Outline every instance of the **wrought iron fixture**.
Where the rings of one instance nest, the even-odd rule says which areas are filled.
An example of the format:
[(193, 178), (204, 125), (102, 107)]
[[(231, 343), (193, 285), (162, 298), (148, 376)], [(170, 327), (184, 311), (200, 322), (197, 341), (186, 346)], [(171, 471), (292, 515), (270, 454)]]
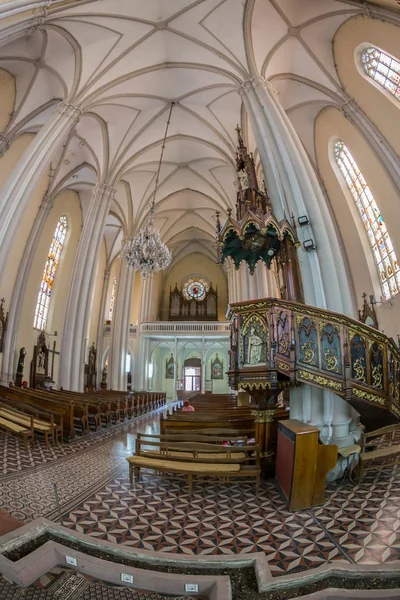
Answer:
[(155, 228), (154, 223), (154, 217), (156, 209), (156, 199), (163, 156), (174, 103), (172, 101), (170, 109), (165, 131), (155, 183), (154, 193), (152, 199), (147, 223), (133, 238), (126, 240), (122, 253), (122, 257), (130, 267), (132, 267), (141, 272), (143, 279), (150, 273), (154, 273), (163, 270), (168, 267), (172, 259), (171, 253), (166, 245), (162, 242), (160, 234)]
[(222, 227), (220, 221), (220, 212), (216, 213), (218, 263), (223, 263), (229, 255), (233, 261), (237, 270), (243, 260), (247, 263), (251, 274), (253, 275), (257, 261), (263, 261), (269, 269), (272, 261), (276, 257), (288, 240), (297, 248), (298, 241), (294, 227), (285, 219), (278, 221), (272, 212), (272, 208), (264, 182), (263, 189), (261, 189), (257, 180), (253, 155), (249, 153), (243, 142), (240, 126), (236, 128), (238, 139), (238, 144), (236, 156), (236, 168), (237, 176), (236, 187), (237, 191), (236, 218), (232, 217), (232, 209), (228, 209), (228, 219)]

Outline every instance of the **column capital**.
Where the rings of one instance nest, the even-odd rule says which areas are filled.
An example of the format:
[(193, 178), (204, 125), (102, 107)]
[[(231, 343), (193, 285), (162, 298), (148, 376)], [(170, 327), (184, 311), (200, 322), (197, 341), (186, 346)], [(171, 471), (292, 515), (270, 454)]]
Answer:
[(116, 191), (113, 187), (105, 183), (97, 183), (93, 188), (92, 192), (92, 196), (105, 196), (109, 197), (114, 195)]
[(3, 134), (0, 134), (0, 156), (1, 158), (8, 149), (9, 149), (11, 142), (10, 138)]
[(46, 193), (43, 197), (42, 202), (40, 206), (40, 210), (47, 212), (50, 212), (54, 205), (54, 197), (50, 194)]
[(238, 88), (238, 92), (240, 96), (247, 94), (251, 90), (260, 87), (267, 90), (271, 94), (278, 95), (277, 91), (274, 87), (271, 82), (260, 75), (257, 75), (247, 80)]
[(57, 110), (60, 114), (64, 115), (64, 114), (78, 122), (82, 114), (82, 110), (70, 103), (64, 102), (60, 102), (57, 106)]
[(238, 92), (241, 97), (246, 96), (253, 88), (252, 84), (251, 79), (244, 81), (238, 88)]

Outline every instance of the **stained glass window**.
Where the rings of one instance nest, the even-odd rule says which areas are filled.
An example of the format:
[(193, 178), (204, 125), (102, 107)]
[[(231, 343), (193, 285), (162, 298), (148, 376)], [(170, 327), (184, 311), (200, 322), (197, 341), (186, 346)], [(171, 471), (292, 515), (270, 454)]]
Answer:
[(195, 300), (200, 301), (204, 300), (209, 289), (209, 284), (205, 279), (197, 277), (192, 277), (184, 283), (182, 291), (184, 296), (189, 300)]
[(356, 204), (365, 227), (378, 271), (382, 292), (384, 302), (400, 292), (400, 270), (396, 255), (384, 221), (373, 195), (349, 150), (342, 141), (337, 141), (334, 148), (336, 161)]
[(109, 312), (109, 320), (112, 321), (113, 316), (113, 312), (115, 303), (115, 299), (117, 284), (117, 278), (115, 277), (114, 276), (112, 288), (110, 305)]
[(55, 277), (59, 261), (65, 240), (68, 225), (66, 216), (62, 216), (58, 222), (49, 251), (45, 265), (40, 286), (35, 312), (34, 323), (34, 327), (41, 330), (45, 329), (48, 316), (51, 295)]
[(366, 73), (399, 100), (400, 100), (400, 61), (374, 47), (370, 47), (363, 52), (361, 57), (364, 69)]

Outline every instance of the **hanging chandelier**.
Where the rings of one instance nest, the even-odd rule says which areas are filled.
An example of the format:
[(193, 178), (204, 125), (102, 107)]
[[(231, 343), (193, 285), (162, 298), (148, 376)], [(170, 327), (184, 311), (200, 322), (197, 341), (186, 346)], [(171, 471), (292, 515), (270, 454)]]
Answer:
[(147, 224), (132, 238), (126, 240), (122, 253), (122, 257), (127, 263), (131, 267), (141, 272), (143, 279), (145, 279), (147, 274), (157, 272), (166, 269), (169, 265), (172, 259), (171, 253), (166, 245), (162, 242), (160, 234), (155, 228), (154, 223), (154, 216), (156, 208), (156, 197), (167, 135), (174, 103), (172, 101), (170, 109), (165, 131), (155, 183), (154, 193), (151, 203)]

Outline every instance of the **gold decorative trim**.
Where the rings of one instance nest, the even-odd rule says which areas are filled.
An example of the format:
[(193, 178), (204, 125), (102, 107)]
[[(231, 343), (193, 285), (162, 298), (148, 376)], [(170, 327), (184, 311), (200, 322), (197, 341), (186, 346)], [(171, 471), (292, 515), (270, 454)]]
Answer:
[(390, 411), (394, 413), (396, 416), (400, 418), (400, 410), (396, 405), (392, 404), (391, 403), (390, 410)]
[(352, 394), (358, 398), (369, 401), (370, 402), (384, 406), (386, 405), (386, 399), (361, 389), (354, 387), (352, 389)]
[(239, 382), (238, 385), (239, 389), (251, 390), (255, 390), (260, 389), (260, 390), (265, 389), (269, 389), (271, 386), (270, 382), (248, 382), (244, 381), (246, 382)]
[(336, 391), (343, 392), (343, 387), (341, 382), (334, 381), (322, 376), (311, 373), (305, 371), (299, 370), (298, 374), (300, 378), (306, 380), (304, 381), (309, 381), (321, 386), (330, 388)]
[(271, 410), (253, 410), (251, 411), (251, 415), (255, 417), (255, 423), (272, 423), (275, 412), (274, 408)]
[(277, 368), (285, 372), (289, 372), (290, 370), (290, 365), (289, 365), (286, 363), (280, 362), (282, 361), (277, 361)]

